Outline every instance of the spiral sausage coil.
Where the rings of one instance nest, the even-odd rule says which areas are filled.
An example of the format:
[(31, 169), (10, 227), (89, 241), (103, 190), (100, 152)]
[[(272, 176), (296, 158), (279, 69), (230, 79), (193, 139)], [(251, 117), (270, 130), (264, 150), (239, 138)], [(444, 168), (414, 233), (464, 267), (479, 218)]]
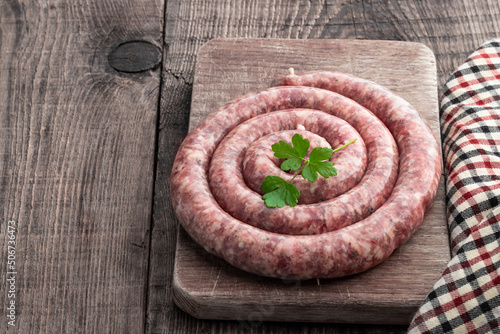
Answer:
[[(409, 103), (378, 84), (354, 76), (336, 72), (316, 72), (298, 76), (293, 73), (273, 81), (274, 87), (242, 96), (221, 107), (209, 116), (185, 138), (178, 152), (172, 169), (170, 187), (173, 208), (182, 225), (191, 237), (209, 252), (224, 259), (235, 267), (258, 275), (288, 279), (332, 278), (346, 276), (365, 271), (382, 262), (398, 247), (407, 241), (422, 222), (436, 195), (441, 174), (441, 163), (439, 146), (429, 126)], [(280, 161), (272, 156), (271, 144), (280, 140), (289, 141), (296, 132), (311, 140), (311, 148), (316, 146), (336, 148), (356, 136), (357, 141), (331, 156), (339, 175), (311, 183), (296, 177), (301, 194), (300, 202), (296, 207), (268, 208), (264, 202), (259, 187), (266, 175), (276, 175), (288, 179), (293, 176), (279, 169)]]

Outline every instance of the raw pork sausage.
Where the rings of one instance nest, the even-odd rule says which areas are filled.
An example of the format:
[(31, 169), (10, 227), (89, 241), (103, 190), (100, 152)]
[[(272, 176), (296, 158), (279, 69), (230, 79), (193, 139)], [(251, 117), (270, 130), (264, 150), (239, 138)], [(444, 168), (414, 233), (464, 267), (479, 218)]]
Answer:
[[(243, 96), (227, 104), (210, 115), (185, 138), (177, 154), (171, 174), (171, 194), (173, 207), (181, 223), (191, 237), (209, 252), (221, 257), (236, 267), (259, 275), (289, 279), (334, 278), (362, 272), (382, 262), (412, 235), (422, 221), (436, 194), (441, 173), (441, 164), (439, 146), (431, 130), (415, 109), (404, 100), (373, 82), (336, 72), (319, 72), (301, 76), (290, 75), (275, 81), (278, 86)], [(311, 113), (326, 117), (330, 114), (345, 120), (363, 140), (352, 145), (353, 155), (359, 155), (359, 149), (366, 149), (366, 168), (361, 164), (355, 168), (354, 175), (364, 168), (364, 174), (358, 183), (337, 196), (318, 203), (271, 209), (265, 207), (259, 193), (245, 186), (245, 177), (237, 171), (243, 169), (244, 152), (236, 150), (247, 136), (250, 147), (263, 136), (268, 136), (277, 131), (318, 128), (318, 124), (304, 124), (309, 118), (304, 113)], [(266, 121), (266, 117), (281, 117), (288, 122), (281, 126)], [(220, 190), (222, 184), (233, 191)], [(233, 204), (236, 197), (245, 202)], [(235, 207), (226, 211), (223, 207)], [(231, 137), (237, 140), (232, 145)]]

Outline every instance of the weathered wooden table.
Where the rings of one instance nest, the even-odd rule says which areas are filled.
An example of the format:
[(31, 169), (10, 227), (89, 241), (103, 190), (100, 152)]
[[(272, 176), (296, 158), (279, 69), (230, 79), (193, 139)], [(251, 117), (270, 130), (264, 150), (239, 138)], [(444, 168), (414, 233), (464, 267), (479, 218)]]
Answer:
[(21, 333), (361, 333), (405, 332), (405, 326), (302, 323), (272, 323), (256, 321), (220, 321), (196, 320), (173, 305), (171, 286), (178, 224), (171, 209), (168, 187), (169, 172), (178, 147), (187, 132), (196, 53), (204, 43), (215, 37), (244, 37), (302, 39), (360, 39), (414, 41), (428, 46), (436, 56), (439, 88), (459, 63), (484, 41), (500, 35), (500, 3), (495, 0), (431, 0), (245, 1), (176, 1), (172, 0), (110, 1), (30, 1), (0, 0), (0, 232), (0, 288), (1, 332)]

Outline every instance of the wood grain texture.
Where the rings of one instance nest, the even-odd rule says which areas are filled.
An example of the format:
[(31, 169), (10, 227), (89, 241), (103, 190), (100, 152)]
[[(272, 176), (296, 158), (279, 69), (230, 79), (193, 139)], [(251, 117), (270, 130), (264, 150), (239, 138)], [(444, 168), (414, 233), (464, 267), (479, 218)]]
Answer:
[[(252, 321), (214, 321), (198, 320), (179, 310), (173, 303), (171, 288), (177, 228), (168, 193), (168, 176), (177, 148), (187, 132), (194, 71), (198, 50), (207, 41), (216, 37), (383, 39), (420, 42), (431, 48), (436, 56), (439, 89), (457, 65), (485, 40), (500, 36), (500, 3), (496, 0), (324, 0), (249, 0), (245, 1), (213, 0), (116, 0), (37, 1), (0, 0), (0, 172), (0, 248), (2, 320), (5, 314), (6, 222), (14, 218), (19, 224), (16, 254), (17, 272), (17, 328), (8, 329), (13, 333), (143, 332), (144, 327), (148, 333), (391, 333), (404, 331), (405, 326), (379, 326), (279, 323)], [(163, 51), (163, 67), (140, 74), (116, 73), (107, 62), (108, 54), (124, 41), (149, 41)], [(154, 125), (159, 130), (151, 244), (148, 251), (154, 147)], [(158, 105), (161, 118), (156, 125), (154, 120)], [(6, 321), (0, 321), (0, 331), (6, 331)], [(159, 84), (162, 100), (157, 104)]]
[(163, 67), (160, 113), (158, 164), (156, 176), (153, 231), (152, 235), (147, 327), (148, 333), (278, 333), (395, 333), (404, 332), (405, 326), (377, 326), (318, 324), (294, 324), (253, 321), (227, 321), (221, 322), (196, 319), (179, 310), (173, 303), (171, 288), (177, 227), (177, 223), (171, 207), (168, 191), (168, 177), (178, 146), (187, 133), (192, 85), (197, 52), (204, 43), (215, 37), (246, 37), (302, 39), (315, 38), (333, 38), (398, 40), (419, 42), (428, 46), (435, 53), (438, 76), (438, 90), (456, 67), (476, 48), (487, 39), (500, 36), (500, 3), (495, 0), (446, 0), (442, 1), (426, 0), (393, 0), (284, 1), (274, 0), (251, 0), (243, 2), (234, 2), (226, 0), (205, 1), (197, 0), (168, 0), (165, 14), (165, 51)]
[[(401, 247), (384, 263), (364, 273), (341, 279), (323, 280), (319, 288), (315, 281), (294, 282), (263, 278), (244, 273), (209, 255), (187, 237), (181, 228), (177, 245), (176, 262), (174, 267), (173, 296), (178, 306), (195, 317), (211, 319), (233, 319), (250, 321), (254, 317), (269, 321), (295, 321), (388, 324), (406, 325), (450, 260), (450, 253), (445, 213), (443, 182), (436, 199), (423, 224), (407, 244)], [(238, 39), (213, 39), (199, 50), (196, 66), (191, 107), (190, 129), (194, 128), (210, 113), (226, 102), (252, 91), (267, 88), (273, 79), (287, 73), (288, 67), (294, 67), (297, 74), (322, 70), (334, 70), (359, 76), (379, 83), (409, 101), (426, 120), (433, 130), (436, 138), (440, 138), (435, 60), (431, 50), (421, 44), (389, 41), (328, 40)]]
[(13, 219), (18, 223), (16, 253), (16, 327), (7, 326), (5, 310), (7, 300), (3, 274), (0, 289), (2, 316), (0, 332), (15, 333), (139, 333), (144, 332), (149, 244), (154, 173), (155, 137), (160, 78), (160, 70), (133, 75), (119, 74), (108, 65), (108, 54), (126, 40), (143, 39), (162, 48), (163, 1), (83, 1), (0, 1), (0, 148), (0, 210), (1, 214), (0, 265), (2, 274), (7, 266), (6, 222)]

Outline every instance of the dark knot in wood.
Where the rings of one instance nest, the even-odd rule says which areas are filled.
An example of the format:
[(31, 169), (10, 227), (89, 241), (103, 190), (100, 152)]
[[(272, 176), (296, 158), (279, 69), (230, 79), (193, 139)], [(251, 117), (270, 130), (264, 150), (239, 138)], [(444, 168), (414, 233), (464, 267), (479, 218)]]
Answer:
[(161, 61), (161, 52), (158, 47), (148, 42), (142, 41), (129, 41), (131, 42), (126, 42), (120, 45), (109, 54), (108, 59), (110, 65), (118, 71), (122, 72), (133, 73), (145, 71), (155, 68)]

